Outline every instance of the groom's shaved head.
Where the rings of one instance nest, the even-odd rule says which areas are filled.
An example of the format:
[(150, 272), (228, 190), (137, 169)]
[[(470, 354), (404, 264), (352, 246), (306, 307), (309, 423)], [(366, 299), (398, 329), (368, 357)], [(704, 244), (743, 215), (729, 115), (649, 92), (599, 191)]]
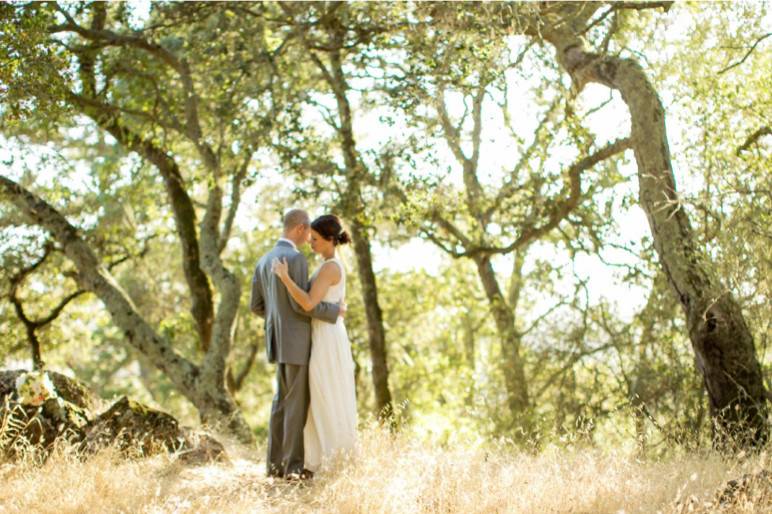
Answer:
[(291, 209), (284, 214), (283, 221), (283, 226), (285, 233), (300, 225), (306, 226), (310, 225), (310, 220), (309, 216), (307, 212), (301, 209)]

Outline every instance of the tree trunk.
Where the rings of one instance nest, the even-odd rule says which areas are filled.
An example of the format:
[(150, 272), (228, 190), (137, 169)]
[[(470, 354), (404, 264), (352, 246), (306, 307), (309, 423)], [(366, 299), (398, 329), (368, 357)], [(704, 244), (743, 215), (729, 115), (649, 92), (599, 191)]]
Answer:
[(35, 332), (34, 328), (28, 326), (26, 329), (31, 352), (31, 356), (34, 370), (38, 371), (44, 369), (44, 361), (43, 363), (40, 347), (40, 342)]
[(250, 430), (239, 410), (225, 389), (223, 379), (221, 387), (212, 384), (210, 380), (202, 380), (202, 376), (211, 377), (213, 373), (202, 373), (202, 369), (178, 354), (167, 340), (159, 336), (139, 313), (128, 296), (120, 287), (112, 276), (99, 262), (93, 251), (82, 238), (77, 229), (50, 205), (10, 179), (0, 175), (0, 189), (11, 202), (35, 224), (49, 231), (62, 246), (65, 254), (78, 269), (78, 281), (83, 288), (94, 293), (104, 304), (111, 316), (112, 321), (124, 334), (129, 344), (147, 357), (148, 361), (170, 378), (176, 389), (193, 403), (199, 412), (203, 422), (229, 430), (244, 442), (251, 442), (253, 438)]
[[(357, 260), (361, 291), (366, 313), (376, 405), (376, 412), (379, 418), (392, 420), (393, 408), (391, 395), (388, 383), (388, 369), (386, 355), (386, 341), (381, 309), (378, 300), (377, 283), (373, 269), (370, 243), (367, 227), (360, 219), (364, 211), (361, 195), (362, 181), (369, 172), (360, 160), (354, 136), (352, 111), (347, 94), (350, 89), (343, 69), (342, 42), (342, 25), (336, 25), (332, 30), (332, 36), (338, 46), (329, 53), (329, 70), (315, 52), (309, 48), (309, 54), (330, 87), (335, 97), (340, 125), (332, 125), (339, 137), (347, 174), (346, 192), (339, 198), (338, 205), (345, 217), (349, 220), (354, 249)], [(290, 11), (286, 6), (281, 5), (285, 11)]]
[(500, 339), (501, 349), (501, 357), (500, 366), (504, 376), (507, 390), (508, 406), (513, 417), (523, 417), (522, 427), (528, 426), (528, 411), (530, 404), (523, 360), (520, 354), (521, 340), (515, 328), (515, 321), (514, 314), (503, 296), (490, 261), (490, 257), (475, 257), (479, 276), (487, 296)]
[(392, 399), (388, 382), (388, 370), (386, 354), (385, 333), (381, 308), (379, 304), (376, 280), (373, 270), (370, 243), (366, 228), (354, 217), (350, 224), (354, 248), (356, 254), (361, 291), (367, 318), (369, 344), (372, 363), (372, 374), (376, 403), (376, 409), (379, 416), (385, 419), (390, 417), (393, 412)]
[[(647, 215), (655, 247), (663, 270), (673, 291), (683, 308), (698, 368), (702, 374), (710, 402), (710, 411), (715, 422), (714, 443), (723, 447), (727, 437), (740, 446), (763, 446), (768, 436), (765, 390), (753, 340), (739, 306), (727, 289), (721, 285), (705, 252), (698, 247), (686, 212), (678, 199), (671, 163), (665, 124), (665, 113), (657, 94), (640, 65), (634, 60), (586, 52), (578, 31), (570, 22), (543, 27), (542, 36), (556, 48), (559, 63), (571, 76), (577, 91), (589, 82), (596, 82), (618, 90), (629, 109), (632, 121), (631, 138), (638, 169), (640, 202)], [(570, 16), (576, 7), (566, 5), (562, 14)]]

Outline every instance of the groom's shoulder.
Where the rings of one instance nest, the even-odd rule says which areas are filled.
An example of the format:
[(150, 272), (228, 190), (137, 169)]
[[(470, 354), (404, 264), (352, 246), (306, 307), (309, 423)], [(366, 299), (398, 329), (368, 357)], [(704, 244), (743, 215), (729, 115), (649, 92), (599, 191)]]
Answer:
[(288, 257), (288, 259), (294, 262), (301, 261), (305, 262), (306, 258), (304, 254), (300, 251), (299, 250), (290, 248), (287, 253)]
[(262, 256), (259, 262), (264, 262), (272, 259), (276, 257), (281, 257), (286, 258), (290, 260), (294, 260), (300, 258), (306, 259), (303, 253), (298, 250), (287, 245), (282, 245), (280, 244), (273, 247), (272, 249)]

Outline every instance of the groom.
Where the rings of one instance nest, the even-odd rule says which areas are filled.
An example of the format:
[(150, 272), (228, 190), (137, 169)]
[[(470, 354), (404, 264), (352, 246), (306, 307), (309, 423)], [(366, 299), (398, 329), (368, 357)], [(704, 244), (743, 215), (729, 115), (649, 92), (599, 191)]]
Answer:
[(339, 315), (343, 315), (346, 310), (339, 305), (322, 302), (311, 312), (304, 311), (290, 296), (286, 288), (272, 271), (272, 262), (276, 259), (286, 259), (291, 277), (301, 287), (309, 291), (307, 260), (297, 248), (308, 242), (310, 235), (310, 218), (304, 210), (292, 209), (285, 214), (283, 220), (283, 235), (272, 250), (263, 256), (257, 263), (252, 282), (250, 306), (252, 311), (265, 319), (266, 348), (269, 362), (277, 364), (277, 390), (273, 400), (269, 428), (267, 466), (267, 476), (303, 479), (313, 476), (304, 467), (303, 431), (307, 416), (309, 404), (308, 367), (311, 348), (311, 317), (335, 324)]

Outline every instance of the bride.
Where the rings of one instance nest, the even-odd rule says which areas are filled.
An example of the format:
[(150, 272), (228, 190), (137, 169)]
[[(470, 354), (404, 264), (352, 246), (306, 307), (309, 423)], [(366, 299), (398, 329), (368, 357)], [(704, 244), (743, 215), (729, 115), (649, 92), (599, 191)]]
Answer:
[[(312, 319), (312, 341), (309, 371), (310, 407), (303, 435), (305, 455), (305, 469), (314, 472), (318, 471), (324, 461), (337, 453), (353, 451), (356, 443), (356, 430), (357, 420), (354, 375), (354, 365), (348, 337), (343, 320), (340, 316), (335, 324)], [(312, 283), (309, 293), (302, 289), (290, 277), (286, 260), (273, 262), (273, 270), (287, 288), (293, 299), (306, 311), (311, 311), (319, 302), (342, 303), (345, 297), (345, 270), (336, 255), (336, 247), (350, 242), (350, 238), (336, 215), (323, 215), (311, 222), (311, 249), (324, 258), (324, 262), (311, 277)]]

